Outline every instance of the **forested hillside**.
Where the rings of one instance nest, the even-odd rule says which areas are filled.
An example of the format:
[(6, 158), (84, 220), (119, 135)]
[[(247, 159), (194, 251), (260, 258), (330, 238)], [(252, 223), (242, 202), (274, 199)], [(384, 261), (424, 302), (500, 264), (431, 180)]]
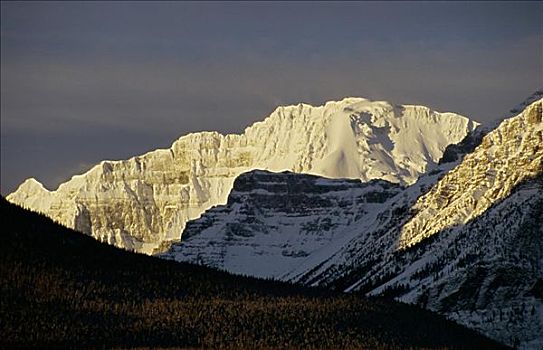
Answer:
[(499, 344), (434, 314), (415, 307), (381, 299), (368, 299), (354, 294), (348, 295), (298, 287), (287, 284), (237, 276), (202, 267), (162, 260), (121, 250), (96, 241), (92, 238), (63, 227), (42, 216), (9, 203), (1, 198), (2, 217), (0, 283), (1, 348), (134, 347), (275, 348), (369, 348), (373, 349), (428, 348), (460, 348), (487, 349), (502, 348)]

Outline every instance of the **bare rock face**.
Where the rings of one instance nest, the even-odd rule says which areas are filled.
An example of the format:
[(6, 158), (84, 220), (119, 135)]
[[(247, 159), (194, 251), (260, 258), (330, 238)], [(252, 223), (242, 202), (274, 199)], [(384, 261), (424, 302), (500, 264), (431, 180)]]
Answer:
[(322, 248), (340, 247), (345, 238), (351, 236), (346, 232), (356, 222), (370, 218), (384, 206), (388, 200), (402, 191), (404, 187), (382, 180), (372, 180), (368, 182), (346, 179), (329, 179), (311, 175), (286, 172), (278, 173), (256, 170), (242, 174), (236, 179), (226, 205), (215, 206), (204, 213), (200, 218), (188, 222), (181, 241), (172, 245), (168, 251), (158, 255), (163, 258), (200, 264), (225, 270), (235, 273), (267, 278), (281, 279), (306, 260), (320, 260)]
[(495, 203), (509, 196), (512, 190), (522, 181), (533, 177), (543, 170), (543, 125), (541, 121), (543, 99), (533, 103), (517, 116), (502, 122), (499, 127), (485, 136), (473, 153), (467, 155), (459, 166), (451, 171), (432, 188), (430, 192), (419, 198), (413, 209), (418, 213), (403, 228), (399, 244), (400, 248), (410, 246), (446, 228), (464, 224), (481, 215)]
[(173, 240), (179, 240), (187, 221), (198, 217), (212, 206), (225, 203), (235, 178), (241, 173), (255, 169), (315, 174), (333, 178), (380, 179), (401, 184), (411, 184), (424, 172), (438, 162), (447, 146), (463, 139), (478, 124), (454, 113), (439, 113), (422, 106), (395, 106), (385, 102), (375, 102), (360, 98), (347, 98), (338, 102), (329, 102), (322, 106), (315, 107), (304, 104), (277, 108), (268, 118), (249, 127), (240, 135), (222, 135), (216, 132), (203, 132), (186, 135), (174, 142), (170, 149), (162, 149), (121, 161), (103, 161), (82, 175), (77, 175), (54, 191), (49, 191), (34, 180), (27, 180), (13, 193), (7, 197), (9, 201), (43, 213), (65, 225), (117, 246), (140, 252), (149, 253)]

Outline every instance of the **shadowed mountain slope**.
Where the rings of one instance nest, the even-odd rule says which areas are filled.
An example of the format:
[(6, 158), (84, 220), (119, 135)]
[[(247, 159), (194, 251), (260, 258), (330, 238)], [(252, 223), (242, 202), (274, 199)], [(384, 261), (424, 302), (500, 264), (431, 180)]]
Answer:
[(318, 348), (397, 349), (410, 348), (499, 349), (504, 347), (476, 333), (434, 314), (415, 307), (381, 299), (368, 299), (356, 294), (347, 295), (300, 287), (287, 284), (231, 275), (208, 268), (162, 260), (117, 249), (59, 225), (47, 218), (9, 203), (2, 198), (0, 204), (3, 220), (3, 227), (0, 241), (2, 249), (0, 269), (0, 334), (0, 346), (4, 348), (129, 347), (284, 348)]

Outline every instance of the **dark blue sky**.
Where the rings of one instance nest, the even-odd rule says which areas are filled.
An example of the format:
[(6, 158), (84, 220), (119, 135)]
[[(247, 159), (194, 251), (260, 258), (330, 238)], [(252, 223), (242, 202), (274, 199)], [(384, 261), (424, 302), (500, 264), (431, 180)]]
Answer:
[(543, 4), (535, 2), (323, 2), (319, 3), (227, 2), (196, 3), (178, 2), (1, 2), (1, 191), (8, 194), (25, 178), (34, 176), (51, 188), (100, 160), (125, 158), (160, 147), (168, 147), (174, 139), (185, 133), (201, 130), (239, 132), (252, 122), (263, 119), (278, 105), (305, 102), (315, 104), (348, 96), (358, 96), (400, 103), (423, 104), (444, 111), (454, 111), (483, 122), (495, 119), (543, 84)]

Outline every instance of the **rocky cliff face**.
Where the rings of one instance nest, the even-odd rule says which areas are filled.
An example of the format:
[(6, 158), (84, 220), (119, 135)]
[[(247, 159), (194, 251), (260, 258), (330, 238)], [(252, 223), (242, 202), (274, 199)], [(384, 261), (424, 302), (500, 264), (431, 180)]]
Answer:
[(344, 231), (356, 222), (372, 216), (391, 198), (402, 191), (403, 187), (383, 180), (374, 180), (364, 183), (359, 180), (335, 179), (327, 179), (315, 176), (287, 172), (283, 173), (273, 173), (262, 171), (254, 171), (240, 175), (236, 180), (226, 205), (217, 206), (205, 212), (202, 217), (188, 223), (183, 234), (182, 241), (173, 245), (170, 250), (160, 256), (165, 258), (196, 263), (218, 268), (237, 273), (267, 278), (283, 278), (286, 273), (299, 265), (302, 261), (319, 259), (321, 248), (340, 247), (346, 236)]
[(452, 170), (427, 193), (419, 198), (413, 208), (417, 213), (403, 228), (399, 243), (400, 248), (410, 246), (448, 227), (462, 225), (479, 216), (494, 204), (510, 195), (513, 188), (526, 179), (534, 177), (543, 170), (543, 141), (542, 106), (540, 101), (530, 104), (519, 116), (503, 121), (497, 129), (486, 135), (475, 151), (465, 157), (461, 164)]
[(179, 239), (187, 221), (198, 217), (212, 206), (225, 203), (234, 181), (239, 174), (253, 169), (284, 170), (342, 178), (369, 179), (382, 179), (401, 184), (410, 184), (440, 159), (447, 145), (461, 141), (477, 125), (464, 117), (451, 113), (439, 113), (422, 106), (395, 106), (385, 102), (375, 102), (360, 98), (347, 98), (338, 102), (329, 102), (319, 108), (303, 104), (278, 108), (266, 119), (251, 126), (241, 135), (224, 135), (214, 132), (204, 132), (186, 135), (175, 141), (170, 149), (158, 150), (123, 161), (103, 161), (84, 174), (75, 176), (54, 191), (49, 191), (34, 180), (27, 180), (13, 193), (8, 196), (8, 200), (28, 208), (39, 211), (67, 226), (81, 231), (114, 245), (141, 252), (151, 253), (166, 242)]

